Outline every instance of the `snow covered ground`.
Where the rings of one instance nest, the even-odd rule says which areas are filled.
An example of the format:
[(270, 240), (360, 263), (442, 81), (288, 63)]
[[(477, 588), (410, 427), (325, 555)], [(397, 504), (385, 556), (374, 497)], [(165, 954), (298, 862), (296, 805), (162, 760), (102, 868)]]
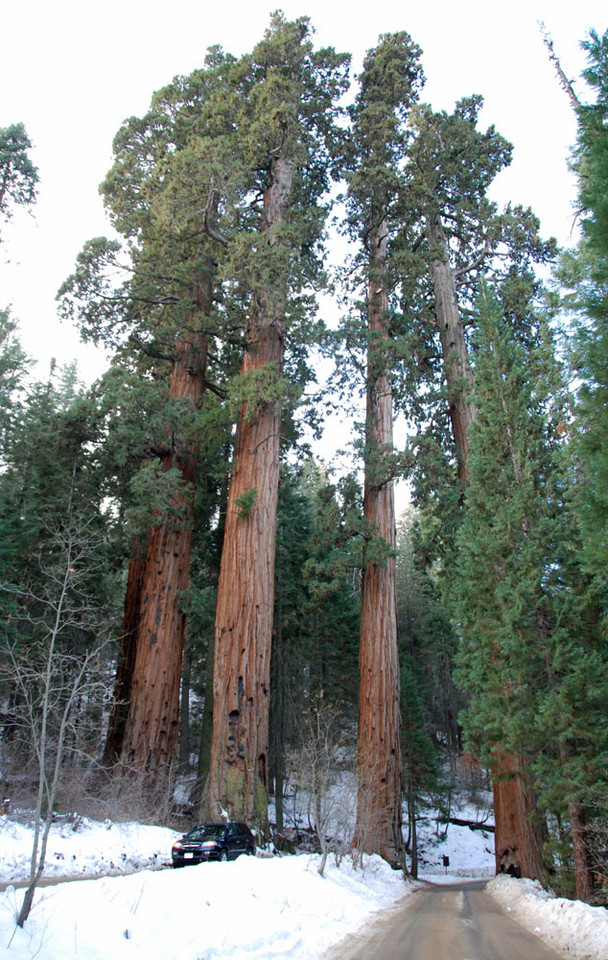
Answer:
[[(356, 869), (346, 857), (338, 868), (330, 859), (324, 879), (317, 875), (318, 856), (240, 858), (235, 862), (206, 864), (181, 870), (157, 869), (169, 863), (170, 848), (177, 834), (167, 829), (136, 824), (97, 823), (81, 818), (56, 824), (49, 839), (47, 876), (84, 876), (142, 870), (125, 876), (107, 876), (39, 888), (25, 929), (16, 929), (15, 920), (24, 892), (10, 885), (26, 878), (32, 830), (5, 815), (0, 818), (0, 882), (10, 884), (0, 896), (0, 956), (15, 960), (99, 960), (135, 958), (174, 960), (271, 960), (275, 958), (318, 960), (330, 946), (364, 925), (371, 916), (407, 896), (416, 888), (378, 858), (366, 858), (363, 868)], [(550, 897), (536, 884), (498, 877), (487, 887), (514, 917), (575, 960), (608, 960), (608, 911)], [(441, 865), (444, 854), (450, 857), (450, 876), (491, 875), (491, 838), (478, 831), (450, 826), (446, 840), (426, 838), (425, 870), (430, 880), (449, 879)]]

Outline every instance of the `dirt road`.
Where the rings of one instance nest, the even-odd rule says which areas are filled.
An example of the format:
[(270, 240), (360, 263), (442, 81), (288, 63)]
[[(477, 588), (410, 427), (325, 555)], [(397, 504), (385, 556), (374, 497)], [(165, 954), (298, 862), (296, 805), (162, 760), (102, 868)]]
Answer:
[(511, 918), (484, 889), (484, 883), (470, 883), (451, 886), (434, 886), (429, 884), (408, 898), (403, 905), (392, 909), (358, 935), (352, 936), (327, 954), (323, 960), (560, 960), (559, 956)]

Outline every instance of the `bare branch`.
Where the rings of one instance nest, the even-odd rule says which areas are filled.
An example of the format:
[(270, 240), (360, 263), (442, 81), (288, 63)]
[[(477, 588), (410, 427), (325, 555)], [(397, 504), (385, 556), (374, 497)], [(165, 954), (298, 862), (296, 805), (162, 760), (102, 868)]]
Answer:
[(548, 51), (549, 58), (553, 64), (557, 73), (560, 84), (568, 96), (574, 112), (579, 116), (582, 105), (575, 93), (571, 82), (566, 76), (554, 48), (554, 43), (545, 24), (539, 20), (539, 28), (545, 45)]

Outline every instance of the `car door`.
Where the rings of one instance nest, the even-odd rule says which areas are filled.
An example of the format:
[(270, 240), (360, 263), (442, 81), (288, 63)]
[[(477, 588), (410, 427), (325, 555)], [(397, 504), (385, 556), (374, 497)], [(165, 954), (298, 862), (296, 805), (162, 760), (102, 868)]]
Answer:
[(237, 824), (232, 823), (227, 826), (226, 835), (226, 840), (229, 859), (235, 859), (242, 851), (240, 847), (240, 832)]

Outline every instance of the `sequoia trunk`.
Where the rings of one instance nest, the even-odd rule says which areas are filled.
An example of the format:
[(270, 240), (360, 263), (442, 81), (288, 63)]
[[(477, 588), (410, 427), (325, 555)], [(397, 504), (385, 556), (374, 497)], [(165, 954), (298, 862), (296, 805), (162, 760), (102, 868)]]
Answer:
[(129, 563), (120, 648), (114, 685), (112, 709), (107, 732), (102, 763), (105, 768), (112, 768), (120, 760), (129, 711), (137, 645), (140, 603), (144, 578), (146, 557), (138, 538), (134, 537), (131, 549), (131, 557)]
[(369, 537), (381, 541), (382, 559), (368, 559), (364, 567), (361, 603), (360, 650), (358, 788), (357, 821), (354, 843), (360, 851), (379, 854), (390, 863), (396, 865), (402, 848), (401, 823), (400, 678), (397, 644), (394, 487), (390, 465), (385, 460), (393, 453), (393, 424), (392, 389), (387, 357), (388, 327), (388, 296), (385, 283), (387, 252), (387, 227), (383, 220), (370, 236), (371, 251), (368, 320), (367, 400), (365, 454), (364, 514)]
[[(140, 605), (136, 654), (132, 681), (131, 702), (122, 751), (122, 761), (135, 770), (163, 779), (174, 765), (178, 733), (179, 695), (185, 621), (180, 605), (181, 593), (188, 587), (193, 518), (193, 487), (196, 476), (197, 444), (174, 436), (170, 453), (163, 459), (163, 470), (178, 468), (184, 483), (183, 491), (171, 506), (177, 519), (153, 527), (149, 533)], [(171, 381), (171, 397), (188, 400), (194, 412), (203, 392), (207, 345), (205, 336), (197, 336), (192, 343), (180, 342), (177, 346)]]
[[(208, 796), (211, 816), (219, 816), (225, 810), (232, 818), (247, 820), (265, 831), (267, 827), (267, 779), (268, 773), (270, 660), (274, 594), (274, 575), (281, 417), (281, 403), (264, 395), (272, 381), (278, 382), (283, 362), (283, 322), (286, 290), (282, 282), (278, 290), (272, 286), (253, 292), (248, 337), (241, 373), (253, 383), (257, 374), (260, 391), (257, 400), (244, 403), (237, 425), (218, 591), (215, 638), (213, 733)], [(293, 175), (293, 161), (278, 156), (270, 162), (269, 181), (264, 193), (264, 206), (261, 233), (270, 248), (278, 244), (274, 229), (284, 221), (289, 206)]]
[(542, 838), (532, 822), (532, 816), (534, 812), (533, 794), (526, 777), (523, 763), (509, 756), (502, 756), (495, 761), (492, 768), (495, 824), (495, 856), (497, 873), (507, 873), (516, 877), (524, 877), (544, 882), (545, 871), (541, 855)]
[(432, 213), (427, 216), (427, 233), (430, 249), (430, 271), (434, 294), (436, 319), (439, 331), (448, 396), (449, 413), (458, 462), (458, 472), (462, 485), (466, 484), (469, 447), (469, 429), (475, 418), (475, 409), (471, 401), (473, 378), (469, 362), (463, 324), (458, 306), (454, 276), (450, 263), (446, 240), (440, 214)]
[(572, 802), (569, 808), (572, 845), (577, 899), (590, 903), (595, 891), (594, 877), (588, 840), (588, 834), (583, 806), (578, 802)]

